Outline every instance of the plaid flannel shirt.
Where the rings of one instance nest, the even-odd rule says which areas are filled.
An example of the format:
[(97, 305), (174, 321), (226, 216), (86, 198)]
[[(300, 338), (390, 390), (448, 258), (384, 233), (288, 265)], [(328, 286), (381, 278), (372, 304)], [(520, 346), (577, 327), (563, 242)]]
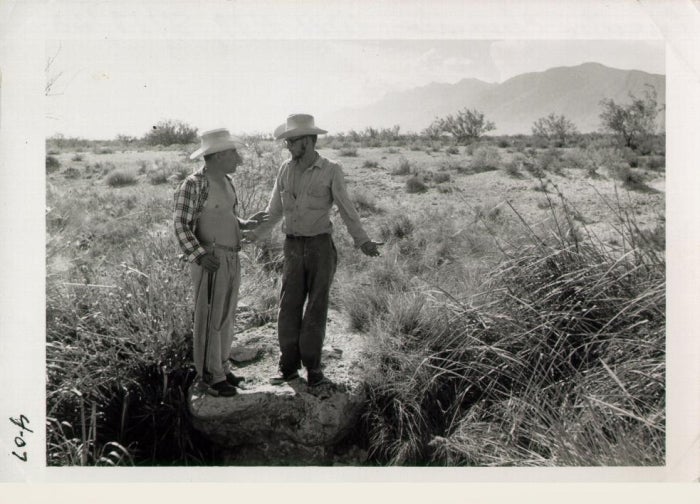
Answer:
[[(198, 220), (208, 196), (209, 184), (205, 174), (205, 165), (185, 179), (176, 191), (174, 197), (174, 232), (183, 253), (179, 258), (191, 262), (197, 262), (206, 252), (196, 236), (196, 229)], [(231, 175), (226, 175), (234, 193), (234, 213), (241, 224), (241, 219), (237, 215), (237, 196)]]

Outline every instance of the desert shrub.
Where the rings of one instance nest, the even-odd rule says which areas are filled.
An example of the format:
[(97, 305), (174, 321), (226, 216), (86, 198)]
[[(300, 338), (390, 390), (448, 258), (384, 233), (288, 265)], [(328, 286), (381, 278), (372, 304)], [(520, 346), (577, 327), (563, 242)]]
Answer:
[(193, 169), (191, 165), (189, 165), (182, 163), (177, 163), (173, 168), (170, 176), (174, 182), (181, 182), (191, 174), (193, 173)]
[(501, 155), (495, 147), (487, 146), (479, 146), (474, 152), (473, 157), (470, 163), (470, 168), (476, 172), (495, 170), (499, 168), (501, 161)]
[(398, 175), (396, 176), (405, 175), (409, 175), (412, 171), (412, 164), (405, 157), (401, 157), (398, 162), (396, 166), (391, 172), (392, 175)]
[(643, 164), (647, 169), (654, 170), (660, 170), (665, 168), (665, 156), (649, 156), (644, 159)]
[(163, 120), (154, 125), (150, 131), (144, 135), (143, 140), (149, 145), (154, 145), (169, 146), (175, 144), (188, 144), (197, 142), (197, 128), (192, 127), (184, 122), (177, 120)]
[(442, 171), (443, 172), (438, 172), (433, 174), (433, 182), (437, 184), (439, 184), (451, 181), (451, 177), (450, 173)]
[(621, 182), (625, 188), (638, 191), (649, 191), (650, 189), (645, 183), (643, 175), (638, 171), (631, 168), (628, 164), (620, 163), (612, 168), (610, 172), (613, 177)]
[(377, 204), (376, 200), (366, 191), (362, 192), (358, 191), (353, 191), (350, 196), (350, 198), (353, 203), (355, 208), (361, 216), (366, 216), (382, 212), (382, 209)]
[(533, 123), (532, 130), (533, 134), (536, 138), (546, 140), (547, 143), (552, 142), (557, 147), (562, 147), (566, 145), (571, 138), (576, 136), (578, 132), (575, 124), (563, 115), (558, 115), (551, 112), (548, 116), (540, 118)]
[(651, 150), (652, 140), (657, 128), (658, 115), (664, 111), (664, 107), (658, 104), (656, 89), (652, 86), (648, 86), (642, 99), (630, 93), (629, 97), (631, 102), (623, 105), (615, 103), (613, 99), (605, 99), (600, 102), (601, 108), (600, 119), (603, 130), (614, 134), (622, 146), (637, 150), (642, 148), (646, 154)]
[(157, 168), (147, 173), (147, 179), (150, 184), (154, 185), (158, 185), (167, 183), (171, 174), (165, 169), (161, 168)]
[(134, 185), (138, 183), (138, 178), (133, 172), (125, 170), (119, 169), (111, 171), (106, 177), (105, 181), (109, 187), (121, 187), (125, 186)]
[(514, 178), (521, 178), (522, 174), (521, 172), (525, 165), (527, 161), (527, 157), (523, 154), (519, 153), (515, 153), (510, 161), (504, 163), (503, 168), (506, 173), (510, 176)]
[(94, 153), (98, 155), (102, 155), (113, 154), (114, 150), (110, 148), (106, 147), (96, 147), (93, 151)]
[(407, 238), (413, 233), (415, 226), (410, 217), (403, 213), (392, 215), (381, 223), (379, 232), (383, 241), (387, 241)]
[(61, 164), (59, 160), (59, 159), (52, 155), (48, 155), (47, 154), (45, 163), (46, 169), (46, 173), (51, 173), (55, 172), (59, 169)]
[(378, 162), (371, 160), (365, 160), (362, 165), (363, 168), (378, 168), (379, 166)]
[(550, 171), (556, 173), (561, 173), (561, 169), (562, 167), (560, 154), (558, 150), (553, 148), (549, 148), (537, 154), (536, 161), (537, 168), (542, 171)]
[(456, 146), (448, 146), (445, 151), (447, 154), (452, 155), (458, 155), (460, 152), (458, 147)]
[(75, 179), (80, 177), (81, 171), (74, 167), (69, 167), (63, 172), (63, 176), (68, 179)]
[(409, 193), (421, 193), (427, 191), (428, 187), (423, 181), (421, 176), (415, 175), (406, 180), (406, 191)]
[(357, 148), (353, 147), (345, 147), (340, 149), (339, 155), (345, 157), (357, 157), (358, 153)]
[(578, 169), (582, 169), (586, 170), (590, 169), (592, 165), (592, 161), (589, 156), (587, 152), (579, 148), (573, 148), (575, 149), (568, 150), (564, 153), (562, 161), (567, 167)]
[(475, 109), (464, 108), (453, 115), (451, 114), (442, 118), (438, 118), (430, 125), (428, 129), (439, 133), (448, 133), (459, 142), (464, 143), (475, 140), (490, 131), (495, 129), (495, 124), (491, 121), (486, 120), (483, 113)]
[(77, 162), (83, 161), (83, 157), (81, 154), (77, 153), (71, 158), (72, 161)]

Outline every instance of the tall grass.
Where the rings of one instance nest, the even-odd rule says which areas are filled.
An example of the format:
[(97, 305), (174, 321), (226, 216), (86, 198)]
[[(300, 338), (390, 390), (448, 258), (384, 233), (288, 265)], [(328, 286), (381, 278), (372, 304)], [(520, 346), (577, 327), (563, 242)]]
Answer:
[[(368, 428), (368, 444), (373, 461), (383, 464), (477, 465), (483, 466), (656, 465), (664, 462), (664, 356), (665, 298), (663, 253), (642, 243), (628, 212), (612, 203), (619, 216), (622, 252), (605, 247), (591, 232), (577, 227), (573, 211), (564, 199), (551, 207), (550, 219), (537, 227), (522, 221), (522, 235), (516, 246), (501, 248), (501, 261), (493, 268), (485, 281), (467, 297), (449, 293), (449, 281), (427, 288), (405, 283), (370, 282), (372, 288), (353, 292), (347, 301), (354, 319), (371, 332), (369, 402), (365, 418)], [(402, 268), (400, 255), (386, 272), (399, 280)], [(431, 279), (429, 268), (420, 276)], [(362, 303), (371, 317), (363, 317)]]
[[(220, 463), (218, 450), (191, 427), (187, 405), (187, 391), (195, 376), (191, 355), (192, 323), (191, 290), (188, 266), (178, 259), (179, 250), (172, 235), (172, 187), (155, 184), (134, 185), (117, 191), (84, 183), (65, 189), (51, 184), (47, 188), (47, 460), (49, 465), (183, 465)], [(259, 205), (265, 188), (260, 177), (277, 170), (255, 158), (248, 169), (237, 175), (237, 193), (243, 206)], [(260, 272), (248, 275), (241, 296), (258, 296), (265, 304), (260, 320), (275, 316), (268, 299), (250, 285), (270, 287), (268, 271), (258, 267)], [(258, 169), (256, 181), (246, 184), (244, 179), (253, 168)], [(154, 171), (177, 171), (177, 166), (156, 166)]]
[[(607, 246), (585, 227), (577, 211), (540, 181), (546, 220), (533, 224), (519, 218), (517, 208), (504, 202), (408, 214), (403, 207), (389, 212), (369, 197), (352, 196), (384, 244), (381, 259), (367, 259), (348, 244), (339, 276), (353, 280), (333, 284), (354, 328), (370, 333), (365, 364), (368, 398), (360, 432), (373, 464), (486, 465), (639, 465), (664, 463), (664, 227), (644, 228), (619, 199), (604, 202), (614, 219), (615, 247)], [(219, 464), (219, 452), (190, 427), (185, 394), (194, 376), (191, 360), (191, 297), (187, 269), (172, 238), (172, 186), (164, 184), (137, 184), (119, 189), (53, 176), (47, 187), (47, 455), (49, 465)], [(244, 273), (241, 297), (252, 308), (238, 324), (260, 324), (274, 320), (282, 263), (280, 238), (242, 253)], [(284, 152), (261, 138), (234, 176), (242, 217), (263, 209)], [(615, 151), (608, 151), (591, 161), (591, 166), (611, 168), (621, 160)], [(110, 162), (86, 166), (85, 172), (108, 174), (116, 169)], [(394, 170), (407, 175), (416, 171), (404, 158)], [(169, 166), (167, 172), (191, 172), (185, 163)], [(536, 153), (523, 154), (523, 169), (527, 170)], [(150, 178), (146, 166), (137, 177)]]

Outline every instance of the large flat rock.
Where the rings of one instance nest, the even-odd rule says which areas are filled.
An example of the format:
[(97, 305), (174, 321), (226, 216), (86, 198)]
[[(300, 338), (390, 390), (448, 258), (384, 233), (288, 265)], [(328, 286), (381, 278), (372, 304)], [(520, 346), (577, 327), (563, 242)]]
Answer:
[(344, 317), (336, 311), (330, 311), (323, 353), (324, 374), (334, 383), (330, 386), (309, 387), (305, 378), (305, 370), (300, 371), (301, 378), (285, 384), (276, 386), (269, 383), (271, 377), (276, 376), (279, 353), (275, 323), (247, 330), (237, 335), (230, 353), (237, 374), (246, 377), (245, 388), (233, 397), (212, 397), (192, 386), (189, 396), (189, 405), (195, 427), (223, 447), (231, 450), (233, 460), (254, 462), (258, 460), (267, 463), (293, 463), (316, 462), (322, 459), (326, 449), (341, 440), (357, 422), (365, 400), (362, 365), (364, 344), (364, 335), (349, 331)]

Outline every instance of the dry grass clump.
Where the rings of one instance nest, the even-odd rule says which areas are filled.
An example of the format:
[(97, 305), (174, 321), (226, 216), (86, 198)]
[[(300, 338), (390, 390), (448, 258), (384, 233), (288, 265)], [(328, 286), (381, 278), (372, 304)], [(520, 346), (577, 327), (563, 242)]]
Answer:
[(56, 157), (52, 155), (47, 155), (45, 159), (46, 174), (53, 173), (58, 171), (61, 165), (60, 160)]
[(358, 152), (356, 147), (344, 147), (339, 150), (339, 155), (345, 157), (356, 157), (358, 156)]
[(418, 175), (414, 175), (406, 180), (406, 192), (410, 193), (410, 194), (427, 192), (428, 186), (424, 182), (422, 176)]
[(433, 174), (433, 178), (432, 179), (434, 183), (439, 184), (445, 183), (451, 181), (451, 177), (450, 173), (442, 171), (443, 172), (437, 172)]
[(121, 169), (117, 169), (112, 171), (106, 176), (105, 181), (108, 186), (115, 188), (127, 186), (134, 185), (138, 184), (138, 179), (137, 175), (133, 172), (128, 170)]
[[(71, 188), (70, 199), (62, 189), (50, 186), (47, 191), (47, 453), (49, 465), (114, 465), (195, 464), (214, 463), (217, 455), (211, 444), (191, 428), (187, 408), (187, 391), (194, 378), (191, 353), (191, 288), (186, 264), (178, 260), (178, 248), (172, 237), (172, 187), (165, 190), (148, 185), (125, 191), (110, 191), (94, 186)], [(265, 311), (258, 318), (266, 322), (274, 317), (276, 310), (270, 307), (269, 296), (272, 288), (265, 268), (258, 265), (248, 276), (259, 286), (267, 286)], [(246, 284), (241, 293), (264, 300)], [(242, 184), (238, 198), (246, 199), (246, 184)]]
[(541, 172), (547, 171), (559, 174), (562, 174), (562, 160), (560, 151), (555, 148), (549, 148), (538, 153), (535, 160), (536, 167)]
[(144, 242), (144, 247), (135, 250), (110, 272), (97, 272), (92, 282), (50, 280), (47, 286), (47, 418), (48, 464), (112, 465), (147, 460), (152, 464), (203, 457), (209, 445), (187, 427), (186, 392), (195, 375), (190, 366), (190, 313), (187, 309), (188, 276), (174, 259), (170, 240)]
[[(516, 247), (503, 249), (503, 261), (493, 269), (480, 290), (467, 298), (455, 296), (443, 289), (413, 287), (392, 298), (399, 304), (380, 303), (371, 324), (372, 340), (367, 421), (371, 459), (386, 464), (478, 465), (482, 466), (623, 465), (659, 465), (664, 461), (664, 393), (665, 265), (663, 257), (636, 239), (630, 221), (619, 229), (626, 253), (620, 254), (607, 249), (586, 232), (570, 232), (575, 224), (565, 200), (560, 211), (552, 214), (550, 225), (540, 228), (524, 224), (525, 241)], [(370, 281), (373, 299), (383, 301), (385, 292)]]
[(365, 160), (362, 165), (363, 168), (377, 168), (379, 167), (379, 163), (377, 161), (369, 160)]
[(510, 161), (504, 163), (503, 168), (506, 174), (513, 178), (522, 178), (523, 176), (522, 172), (527, 162), (527, 157), (523, 154), (519, 153), (515, 153)]
[(379, 207), (374, 197), (369, 193), (365, 191), (362, 192), (358, 191), (353, 191), (350, 196), (350, 198), (359, 214), (364, 217), (383, 212), (383, 208)]
[(484, 146), (480, 146), (475, 149), (473, 155), (470, 165), (471, 170), (478, 173), (479, 172), (495, 170), (500, 167), (501, 160), (501, 156), (497, 148), (486, 145)]
[(409, 175), (413, 171), (413, 167), (411, 163), (406, 158), (402, 156), (399, 160), (395, 168), (391, 171), (391, 175), (400, 176), (405, 175)]

